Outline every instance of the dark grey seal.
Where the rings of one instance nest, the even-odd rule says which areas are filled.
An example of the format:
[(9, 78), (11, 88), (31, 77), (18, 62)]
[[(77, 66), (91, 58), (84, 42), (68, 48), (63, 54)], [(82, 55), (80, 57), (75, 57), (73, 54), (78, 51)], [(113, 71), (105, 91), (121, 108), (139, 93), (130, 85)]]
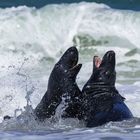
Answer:
[(115, 87), (116, 75), (115, 66), (116, 60), (114, 51), (108, 51), (104, 56), (102, 60), (97, 56), (94, 57), (93, 64), (93, 70), (92, 74), (90, 78), (83, 88), (82, 92), (84, 96), (83, 98), (83, 102), (84, 118), (87, 127), (94, 127), (105, 124), (106, 123), (110, 121), (121, 121), (123, 120), (132, 118), (133, 116), (131, 112), (128, 108), (124, 102), (125, 98), (121, 96)]
[(47, 118), (49, 118), (55, 114), (56, 109), (58, 106), (62, 101), (62, 98), (63, 96), (66, 103), (66, 105), (62, 115), (64, 117), (79, 117), (80, 114), (79, 109), (81, 106), (81, 92), (77, 85), (76, 81), (76, 77), (81, 68), (82, 64), (77, 64), (78, 62), (78, 52), (76, 48), (77, 47), (71, 47), (66, 51), (60, 59), (55, 65), (50, 75), (48, 83), (48, 87), (47, 91), (43, 97), (41, 101), (37, 106), (34, 111), (35, 114), (40, 121), (42, 121), (46, 119)]

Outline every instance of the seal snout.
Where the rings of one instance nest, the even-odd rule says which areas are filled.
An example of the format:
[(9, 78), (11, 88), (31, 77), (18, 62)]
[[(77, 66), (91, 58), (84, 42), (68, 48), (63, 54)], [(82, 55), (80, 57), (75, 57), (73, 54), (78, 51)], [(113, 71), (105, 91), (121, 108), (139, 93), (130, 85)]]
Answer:
[(74, 46), (72, 47), (71, 47), (68, 49), (66, 51), (61, 58), (58, 63), (58, 64), (63, 66), (64, 68), (68, 70), (72, 68), (77, 65), (78, 61), (78, 56), (79, 58), (78, 53), (78, 51), (76, 47)]
[(73, 46), (69, 48), (68, 51), (76, 51), (78, 54), (78, 51), (76, 47), (77, 46)]
[(105, 60), (113, 66), (111, 67), (115, 67), (116, 60), (115, 57), (115, 52), (111, 50), (112, 51), (108, 51), (105, 55)]
[(76, 66), (78, 62), (78, 51), (76, 47), (74, 46), (72, 47), (70, 47), (67, 51), (67, 55), (66, 60), (67, 58), (67, 64), (69, 69), (76, 67)]
[(111, 50), (107, 52), (106, 52), (102, 59), (102, 61), (100, 65), (101, 66), (111, 64), (113, 66), (115, 66), (115, 52)]
[(111, 50), (111, 51), (106, 52), (105, 56), (104, 54), (104, 59), (106, 59), (110, 60), (115, 59), (115, 52)]

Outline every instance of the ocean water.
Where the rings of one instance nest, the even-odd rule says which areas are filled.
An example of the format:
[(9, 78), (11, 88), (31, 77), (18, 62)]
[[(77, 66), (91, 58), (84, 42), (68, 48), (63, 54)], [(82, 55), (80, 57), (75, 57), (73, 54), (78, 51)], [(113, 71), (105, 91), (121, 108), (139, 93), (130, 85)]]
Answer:
[[(140, 11), (112, 9), (108, 5), (103, 4), (84, 2), (79, 3), (65, 4), (55, 4), (47, 5), (39, 9), (23, 6), (1, 9), (0, 10), (0, 90), (0, 139), (6, 140), (17, 139), (21, 140), (24, 139), (38, 139), (42, 140), (45, 139), (49, 140), (60, 139), (64, 140), (67, 139), (76, 140), (80, 139), (85, 140), (89, 139), (102, 140), (138, 140), (140, 136), (140, 87)], [(33, 110), (40, 101), (47, 89), (48, 78), (53, 67), (66, 49), (74, 45), (76, 45), (79, 51), (79, 62), (83, 64), (82, 68), (77, 78), (77, 82), (80, 88), (82, 88), (90, 76), (92, 69), (92, 59), (94, 55), (98, 55), (102, 57), (105, 52), (109, 50), (113, 50), (116, 52), (117, 66), (116, 64), (117, 78), (116, 86), (122, 96), (126, 98), (126, 103), (129, 107), (136, 118), (132, 120), (114, 123), (112, 122), (106, 124), (106, 125), (95, 128), (85, 128), (83, 122), (73, 119), (69, 119), (63, 120), (57, 112), (55, 117), (48, 120), (44, 123), (37, 123), (32, 115)], [(3, 116), (7, 115), (14, 116), (11, 120), (3, 122)], [(16, 118), (20, 113), (24, 114), (20, 118)]]
[(122, 10), (126, 9), (138, 11), (140, 10), (140, 1), (138, 0), (1, 0), (0, 3), (0, 7), (3, 8), (12, 7), (16, 7), (26, 5), (26, 6), (40, 8), (48, 4), (61, 4), (66, 3), (64, 4), (69, 3), (78, 3), (83, 1), (87, 2), (91, 2), (102, 3), (106, 4), (113, 8), (120, 9), (124, 9)]

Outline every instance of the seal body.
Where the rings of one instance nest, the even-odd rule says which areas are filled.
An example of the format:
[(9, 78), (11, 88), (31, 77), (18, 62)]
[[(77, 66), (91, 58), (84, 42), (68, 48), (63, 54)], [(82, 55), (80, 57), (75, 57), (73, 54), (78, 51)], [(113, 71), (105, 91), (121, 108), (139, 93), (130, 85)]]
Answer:
[(101, 62), (98, 56), (95, 56), (93, 60), (93, 70), (92, 74), (90, 78), (83, 88), (82, 90), (83, 96), (84, 94), (83, 101), (84, 102), (83, 107), (84, 111), (83, 116), (87, 127), (94, 127), (105, 124), (106, 123), (110, 121), (121, 121), (123, 120), (132, 118), (133, 116), (131, 112), (124, 102), (125, 98), (121, 96), (115, 87), (116, 76), (115, 67), (115, 52), (113, 51), (108, 51), (104, 56)]
[[(78, 116), (79, 112), (78, 106), (80, 106), (80, 100), (81, 92), (76, 83), (76, 77), (82, 65), (81, 64), (77, 64), (78, 60), (78, 52), (76, 48), (77, 47), (71, 47), (66, 51), (60, 59), (55, 65), (50, 75), (48, 83), (48, 88), (41, 101), (37, 106), (34, 111), (35, 114), (40, 121), (44, 121), (47, 118), (49, 118), (55, 114), (56, 109), (61, 102), (62, 101), (62, 97), (63, 95), (67, 96), (65, 98), (67, 105), (66, 110), (64, 110), (65, 113), (61, 115), (64, 116), (74, 117)], [(70, 100), (66, 100), (69, 96)]]

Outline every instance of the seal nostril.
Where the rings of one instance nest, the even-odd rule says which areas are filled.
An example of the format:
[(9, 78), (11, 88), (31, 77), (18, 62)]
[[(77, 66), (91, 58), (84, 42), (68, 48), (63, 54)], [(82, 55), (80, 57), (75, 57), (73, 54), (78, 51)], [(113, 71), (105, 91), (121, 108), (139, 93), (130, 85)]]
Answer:
[(107, 54), (107, 58), (111, 61), (114, 56), (115, 56), (115, 52), (113, 51), (109, 51)]
[(111, 56), (115, 55), (115, 52), (113, 51), (109, 51), (109, 53)]
[(69, 48), (70, 51), (75, 51), (73, 52), (78, 51), (76, 47), (74, 46)]

